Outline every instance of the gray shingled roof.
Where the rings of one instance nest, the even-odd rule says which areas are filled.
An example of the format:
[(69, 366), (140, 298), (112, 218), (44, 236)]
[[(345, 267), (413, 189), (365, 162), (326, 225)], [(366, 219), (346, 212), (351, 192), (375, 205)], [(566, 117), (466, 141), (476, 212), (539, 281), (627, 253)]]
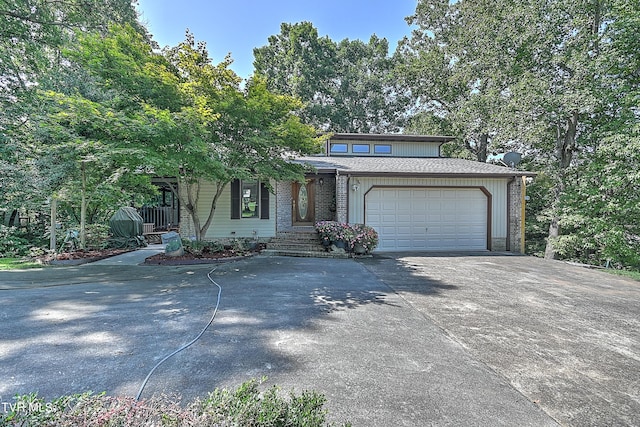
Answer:
[(376, 175), (416, 175), (449, 176), (453, 175), (462, 176), (498, 176), (502, 177), (515, 176), (536, 176), (530, 172), (517, 170), (502, 166), (457, 158), (414, 158), (392, 157), (339, 157), (300, 157), (294, 161), (309, 164), (321, 172), (325, 172), (345, 174)]

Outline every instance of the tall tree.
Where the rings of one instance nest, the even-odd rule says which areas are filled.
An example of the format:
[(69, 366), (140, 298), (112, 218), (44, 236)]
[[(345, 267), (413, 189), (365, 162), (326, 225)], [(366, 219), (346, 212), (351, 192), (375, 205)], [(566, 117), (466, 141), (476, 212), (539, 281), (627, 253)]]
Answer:
[(640, 99), (640, 42), (637, 36), (637, 30), (640, 26), (640, 4), (634, 1), (621, 0), (614, 2), (600, 4), (601, 8), (597, 10), (601, 37), (595, 40), (594, 47), (589, 63), (598, 82), (596, 95), (600, 108), (582, 120), (589, 125), (588, 129), (592, 142), (588, 150), (583, 151), (577, 161), (566, 173), (568, 177), (562, 198), (559, 219), (562, 229), (553, 243), (554, 249), (562, 256), (598, 264), (611, 263), (617, 266), (640, 267), (640, 209), (640, 176), (637, 172), (640, 167), (640, 116), (637, 109)]
[(291, 95), (302, 100), (307, 104), (301, 115), (305, 121), (321, 129), (326, 128), (330, 125), (328, 118), (332, 107), (330, 94), (332, 81), (336, 78), (336, 45), (329, 37), (319, 37), (317, 30), (309, 21), (295, 24), (282, 23), (280, 34), (269, 36), (268, 45), (254, 49), (254, 63), (255, 73), (266, 78), (268, 83), (268, 88), (276, 93)]
[(407, 99), (398, 90), (394, 82), (393, 72), (395, 67), (394, 60), (389, 54), (388, 40), (372, 35), (368, 43), (358, 40), (345, 39), (337, 44), (336, 74), (330, 96), (333, 100), (333, 107), (329, 113), (331, 131), (359, 133), (383, 133), (398, 132), (403, 123)]
[(567, 187), (575, 183), (575, 176), (571, 171), (573, 167), (586, 160), (585, 156), (596, 148), (600, 136), (596, 118), (607, 108), (598, 95), (602, 82), (601, 78), (605, 70), (602, 66), (604, 60), (600, 47), (603, 40), (604, 20), (609, 14), (607, 1), (584, 0), (580, 1), (556, 0), (543, 4), (532, 2), (524, 8), (522, 25), (528, 40), (517, 62), (518, 82), (512, 86), (508, 102), (512, 127), (511, 132), (519, 131), (520, 137), (534, 153), (539, 153), (546, 161), (544, 166), (554, 182), (549, 217), (549, 229), (545, 258), (555, 258), (559, 256), (555, 243), (561, 234), (563, 201)]
[[(235, 179), (259, 179), (267, 182), (271, 179), (303, 179), (303, 171), (301, 167), (289, 161), (293, 154), (317, 152), (320, 146), (314, 128), (305, 125), (296, 114), (302, 110), (301, 102), (290, 95), (276, 95), (268, 90), (264, 79), (257, 76), (247, 82), (244, 89), (240, 88), (240, 78), (227, 68), (231, 62), (230, 58), (217, 65), (212, 65), (205, 43), (196, 43), (192, 35), (188, 34), (185, 42), (166, 53), (185, 80), (181, 89), (198, 107), (215, 114), (215, 119), (207, 121), (198, 140), (204, 152), (200, 162), (194, 162), (192, 152), (184, 159), (184, 163), (161, 162), (164, 172), (179, 177), (184, 189), (179, 195), (194, 223), (197, 241), (203, 239), (213, 220), (219, 198), (229, 183)], [(206, 181), (213, 182), (215, 190), (205, 219), (200, 219), (198, 205), (201, 196), (202, 184)]]
[(319, 37), (317, 29), (309, 22), (294, 24), (282, 24), (280, 34), (269, 37), (269, 45), (254, 49), (254, 65), (256, 74), (266, 77), (269, 89), (281, 94), (288, 94), (299, 98), (306, 104), (302, 114), (303, 120), (324, 131), (341, 132), (397, 132), (403, 122), (406, 99), (397, 89), (392, 74), (394, 60), (389, 54), (388, 42), (373, 35), (368, 42), (346, 39), (337, 43), (327, 37)]
[(409, 22), (418, 26), (411, 39), (404, 42), (400, 52), (403, 58), (400, 70), (408, 89), (419, 100), (423, 110), (449, 123), (464, 144), (474, 152), (479, 160), (484, 160), (488, 142), (494, 147), (508, 146), (531, 155), (536, 163), (552, 181), (552, 196), (548, 211), (549, 229), (545, 256), (551, 258), (558, 256), (557, 244), (562, 233), (563, 214), (568, 202), (568, 188), (577, 185), (575, 169), (591, 161), (590, 154), (596, 152), (606, 140), (603, 126), (621, 106), (618, 100), (601, 92), (603, 88), (612, 85), (608, 76), (617, 59), (607, 53), (607, 47), (615, 38), (609, 30), (632, 5), (610, 0), (558, 0), (511, 2), (504, 0), (487, 0), (450, 2), (445, 0), (421, 0)]
[(48, 180), (40, 174), (39, 159), (35, 158), (34, 117), (39, 116), (41, 105), (36, 91), (44, 86), (62, 81), (66, 64), (61, 62), (60, 52), (63, 46), (73, 42), (75, 30), (92, 31), (104, 31), (111, 22), (127, 22), (144, 32), (143, 27), (137, 23), (136, 1), (126, 0), (71, 0), (65, 1), (43, 0), (34, 1), (22, 0), (0, 0), (0, 132), (2, 140), (0, 163), (3, 173), (0, 179), (0, 210), (40, 205), (47, 198), (51, 196), (49, 189), (42, 187)]
[(407, 18), (408, 22), (417, 27), (410, 39), (406, 38), (400, 43), (397, 53), (398, 75), (406, 91), (417, 103), (417, 112), (432, 116), (428, 123), (447, 123), (447, 127), (457, 138), (459, 143), (469, 151), (478, 161), (485, 162), (491, 144), (496, 148), (500, 143), (508, 142), (507, 138), (500, 139), (498, 119), (506, 91), (513, 79), (511, 68), (523, 37), (517, 35), (517, 29), (506, 24), (510, 18), (511, 8), (502, 7), (500, 0), (490, 0), (449, 2), (444, 0), (423, 0), (418, 3), (415, 14)]
[[(229, 69), (230, 58), (213, 65), (204, 42), (197, 42), (189, 32), (185, 41), (160, 53), (154, 52), (144, 38), (131, 29), (115, 27), (109, 37), (87, 36), (75, 56), (97, 81), (104, 91), (113, 91), (112, 106), (124, 119), (120, 132), (124, 129), (129, 150), (135, 148), (143, 151), (141, 162), (148, 172), (160, 176), (178, 177), (181, 189), (177, 194), (195, 225), (196, 240), (204, 239), (213, 219), (218, 200), (228, 183), (235, 179), (250, 178), (302, 179), (302, 168), (286, 160), (292, 153), (313, 151), (317, 149), (314, 129), (304, 125), (294, 114), (302, 105), (290, 96), (276, 95), (266, 90), (265, 82), (257, 78), (248, 82), (244, 90), (240, 88), (241, 79)], [(202, 207), (202, 187), (205, 182), (213, 183), (215, 190), (207, 210)], [(201, 211), (208, 213), (201, 219)]]

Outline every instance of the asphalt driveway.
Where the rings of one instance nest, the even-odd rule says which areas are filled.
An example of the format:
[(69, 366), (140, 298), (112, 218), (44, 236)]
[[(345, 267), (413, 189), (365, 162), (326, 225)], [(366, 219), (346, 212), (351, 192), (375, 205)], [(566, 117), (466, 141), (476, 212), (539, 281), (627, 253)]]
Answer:
[[(326, 394), (331, 419), (361, 425), (557, 425), (636, 425), (640, 414), (639, 379), (640, 372), (639, 315), (640, 287), (637, 282), (617, 278), (602, 272), (526, 257), (504, 256), (406, 256), (399, 254), (356, 261), (273, 257), (257, 257), (218, 266), (211, 275), (223, 288), (220, 309), (213, 325), (196, 344), (167, 361), (153, 374), (142, 397), (158, 392), (179, 393), (186, 399), (203, 395), (217, 387), (234, 387), (251, 378), (268, 377), (267, 385), (278, 384), (285, 390), (313, 389)], [(46, 398), (88, 390), (135, 396), (146, 374), (161, 358), (192, 339), (209, 320), (218, 292), (206, 277), (212, 266), (171, 267), (87, 265), (37, 271), (0, 273), (0, 322), (0, 403), (11, 402), (12, 395), (37, 391)]]

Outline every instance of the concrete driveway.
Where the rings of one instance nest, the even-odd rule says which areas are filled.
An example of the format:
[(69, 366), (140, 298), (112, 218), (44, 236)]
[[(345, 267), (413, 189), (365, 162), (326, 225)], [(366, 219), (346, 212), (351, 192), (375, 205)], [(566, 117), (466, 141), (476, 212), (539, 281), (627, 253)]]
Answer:
[[(512, 256), (437, 256), (419, 257), (399, 254), (355, 261), (351, 260), (257, 257), (218, 266), (211, 275), (223, 288), (220, 310), (214, 323), (196, 344), (170, 359), (158, 369), (144, 390), (143, 397), (159, 392), (180, 393), (187, 399), (203, 395), (217, 387), (234, 387), (251, 378), (268, 377), (267, 385), (278, 384), (286, 391), (312, 389), (326, 394), (331, 421), (350, 421), (356, 425), (556, 425), (636, 425), (640, 410), (638, 390), (640, 368), (638, 283), (562, 263)], [(194, 338), (210, 318), (218, 291), (206, 277), (212, 266), (171, 267), (89, 265), (36, 271), (0, 273), (0, 322), (0, 402), (8, 403), (14, 395), (37, 391), (46, 398), (89, 390), (134, 396), (150, 369), (167, 354)]]
[(450, 256), (433, 254), (427, 257), (397, 254), (392, 257), (379, 257), (361, 262), (396, 292), (401, 298), (434, 323), (448, 336), (463, 347), (471, 357), (489, 368), (563, 425), (582, 426), (640, 426), (640, 283), (603, 272), (561, 262), (515, 256)]

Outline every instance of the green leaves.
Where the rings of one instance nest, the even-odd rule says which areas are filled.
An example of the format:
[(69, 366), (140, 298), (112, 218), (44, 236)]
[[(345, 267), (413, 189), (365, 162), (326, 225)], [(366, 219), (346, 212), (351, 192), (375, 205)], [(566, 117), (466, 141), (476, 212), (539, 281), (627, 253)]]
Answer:
[(268, 89), (280, 94), (286, 94), (301, 99), (305, 104), (300, 113), (301, 119), (323, 131), (342, 132), (397, 132), (402, 124), (407, 100), (397, 89), (392, 76), (395, 59), (389, 56), (387, 40), (372, 36), (367, 44), (359, 40), (343, 40), (337, 43), (326, 37), (319, 37), (316, 29), (309, 21), (295, 24), (282, 24), (280, 34), (269, 37), (269, 45), (254, 49), (254, 65), (256, 75), (266, 77)]

